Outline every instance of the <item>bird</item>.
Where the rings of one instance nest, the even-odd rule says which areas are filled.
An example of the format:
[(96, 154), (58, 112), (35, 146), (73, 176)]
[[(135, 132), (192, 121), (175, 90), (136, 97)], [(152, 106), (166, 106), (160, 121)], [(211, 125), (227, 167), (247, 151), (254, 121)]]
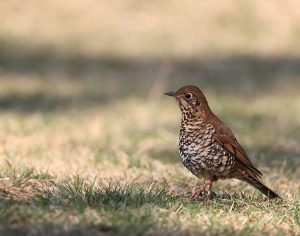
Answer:
[(211, 110), (204, 94), (198, 87), (189, 85), (181, 88), (175, 92), (167, 92), (163, 94), (174, 97), (178, 103), (181, 110), (181, 122), (179, 140), (179, 156), (184, 166), (194, 175), (199, 178), (204, 179), (204, 185), (196, 187), (191, 196), (191, 200), (197, 198), (207, 190), (209, 198), (211, 195), (211, 191), (213, 184), (219, 180), (226, 179), (237, 179), (245, 182), (253, 186), (270, 199), (281, 199), (281, 197), (262, 182), (262, 172), (257, 169), (250, 160), (243, 148), (238, 141), (230, 128), (223, 123)]

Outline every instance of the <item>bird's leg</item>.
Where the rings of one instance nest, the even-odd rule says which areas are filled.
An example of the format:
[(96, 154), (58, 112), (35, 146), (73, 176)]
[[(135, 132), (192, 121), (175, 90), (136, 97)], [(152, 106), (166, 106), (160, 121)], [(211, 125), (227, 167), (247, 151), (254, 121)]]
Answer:
[(197, 187), (194, 191), (190, 199), (191, 199), (191, 200), (196, 198), (200, 196), (200, 194), (204, 191), (207, 186), (209, 186), (209, 195), (211, 195), (211, 191), (212, 185), (215, 181), (216, 183), (216, 180), (209, 180), (209, 181), (205, 183), (201, 186)]
[(211, 199), (212, 197), (212, 190), (211, 192), (212, 186), (215, 181), (210, 181), (210, 184), (208, 186), (208, 199)]

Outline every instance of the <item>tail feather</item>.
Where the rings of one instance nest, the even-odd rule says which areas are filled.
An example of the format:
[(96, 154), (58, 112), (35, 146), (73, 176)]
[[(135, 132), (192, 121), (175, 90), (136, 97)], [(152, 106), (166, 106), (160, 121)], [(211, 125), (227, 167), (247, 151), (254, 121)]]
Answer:
[(271, 199), (273, 199), (277, 198), (282, 199), (279, 195), (269, 188), (263, 183), (258, 179), (254, 177), (250, 176), (252, 175), (248, 175), (246, 176), (242, 176), (244, 177), (240, 179), (248, 183), (257, 189), (262, 193)]

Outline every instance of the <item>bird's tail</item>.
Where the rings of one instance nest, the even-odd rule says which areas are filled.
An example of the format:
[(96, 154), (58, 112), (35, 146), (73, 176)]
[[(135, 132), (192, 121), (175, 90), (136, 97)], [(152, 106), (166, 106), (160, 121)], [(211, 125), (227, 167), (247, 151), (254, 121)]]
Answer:
[(262, 193), (271, 199), (276, 199), (274, 198), (282, 199), (279, 195), (269, 188), (257, 178), (254, 177), (248, 174), (248, 175), (245, 176), (245, 175), (241, 178), (239, 179), (248, 183), (257, 189)]

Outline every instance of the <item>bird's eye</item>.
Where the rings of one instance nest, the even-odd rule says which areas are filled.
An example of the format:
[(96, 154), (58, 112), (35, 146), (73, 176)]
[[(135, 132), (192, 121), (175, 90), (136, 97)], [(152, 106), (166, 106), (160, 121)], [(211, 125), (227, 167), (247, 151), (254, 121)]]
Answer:
[(192, 99), (192, 94), (191, 93), (187, 93), (186, 95), (185, 93), (185, 99), (188, 100)]

